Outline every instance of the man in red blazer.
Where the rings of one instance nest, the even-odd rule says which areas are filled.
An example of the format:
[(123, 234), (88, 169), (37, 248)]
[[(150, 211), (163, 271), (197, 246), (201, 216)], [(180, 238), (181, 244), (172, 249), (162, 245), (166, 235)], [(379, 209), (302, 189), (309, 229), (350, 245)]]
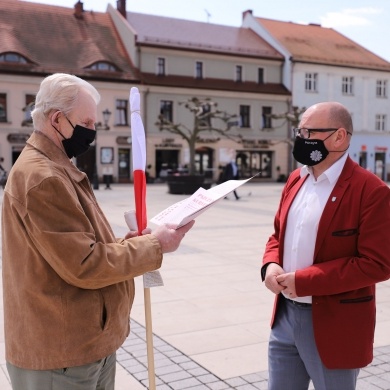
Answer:
[(304, 165), (291, 174), (282, 193), (280, 205), (275, 217), (274, 232), (267, 242), (261, 273), (266, 287), (276, 295), (269, 345), (269, 390), (295, 390), (308, 389), (311, 379), (316, 390), (355, 390), (359, 369), (372, 362), (375, 321), (375, 284), (390, 278), (390, 188), (374, 175), (351, 160), (347, 153), (353, 131), (351, 116), (344, 106), (334, 101), (316, 104), (305, 111), (301, 119), (300, 128), (294, 129), (295, 139), (293, 154), (295, 159)]

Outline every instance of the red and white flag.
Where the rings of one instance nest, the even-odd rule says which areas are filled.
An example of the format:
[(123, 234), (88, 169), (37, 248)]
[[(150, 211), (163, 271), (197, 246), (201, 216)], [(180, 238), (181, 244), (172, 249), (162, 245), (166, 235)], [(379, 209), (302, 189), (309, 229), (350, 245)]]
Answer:
[(146, 150), (145, 133), (140, 111), (140, 95), (137, 87), (132, 87), (130, 91), (131, 126), (132, 140), (132, 156), (133, 166), (134, 188), (135, 203), (136, 217), (138, 229), (138, 233), (141, 235), (143, 230), (146, 228), (147, 224), (146, 199), (146, 177), (145, 173), (146, 163)]
[[(136, 223), (139, 236), (147, 226), (146, 195), (146, 176), (145, 172), (146, 162), (146, 146), (145, 133), (140, 110), (140, 96), (138, 88), (132, 86), (130, 93), (131, 128), (132, 138), (132, 153), (133, 169), (134, 187), (135, 211)], [(144, 287), (147, 288), (160, 286), (164, 285), (160, 272), (156, 270), (143, 275)], [(135, 223), (128, 222), (133, 220), (134, 215), (131, 212), (124, 216), (130, 228)]]

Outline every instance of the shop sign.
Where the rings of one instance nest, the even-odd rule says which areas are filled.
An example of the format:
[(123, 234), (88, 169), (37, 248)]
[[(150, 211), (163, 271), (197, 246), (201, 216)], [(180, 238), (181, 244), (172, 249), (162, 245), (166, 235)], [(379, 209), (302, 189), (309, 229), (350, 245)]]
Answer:
[(250, 140), (242, 139), (242, 141), (241, 141), (244, 148), (260, 149), (268, 149), (271, 145), (270, 141), (268, 140)]
[(171, 148), (182, 148), (182, 144), (176, 143), (175, 142), (175, 138), (163, 138), (160, 144), (156, 144), (155, 147), (158, 148), (170, 147)]
[(207, 144), (214, 143), (218, 142), (220, 139), (221, 138), (199, 138), (201, 137), (197, 138), (197, 142), (199, 143), (203, 143)]
[(127, 136), (118, 136), (116, 139), (117, 144), (122, 145), (131, 145), (132, 141), (131, 137)]
[(10, 133), (9, 135), (8, 133), (7, 140), (11, 143), (15, 143), (17, 144), (26, 143), (26, 142), (30, 136), (30, 134), (22, 133)]

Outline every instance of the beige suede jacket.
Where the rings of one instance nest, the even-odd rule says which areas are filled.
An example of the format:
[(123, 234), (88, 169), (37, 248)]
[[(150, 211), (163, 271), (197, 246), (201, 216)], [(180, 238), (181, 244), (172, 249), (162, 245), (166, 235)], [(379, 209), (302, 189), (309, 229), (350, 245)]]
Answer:
[(126, 240), (116, 239), (106, 219), (98, 205), (86, 175), (78, 170), (58, 147), (42, 133), (35, 131), (11, 171), (4, 193), (2, 219), (2, 247), (6, 360), (20, 368), (42, 370), (70, 367), (91, 363), (111, 354), (119, 348), (129, 333), (129, 315), (134, 297), (134, 277), (159, 268), (162, 261), (162, 252), (158, 241), (152, 234)]

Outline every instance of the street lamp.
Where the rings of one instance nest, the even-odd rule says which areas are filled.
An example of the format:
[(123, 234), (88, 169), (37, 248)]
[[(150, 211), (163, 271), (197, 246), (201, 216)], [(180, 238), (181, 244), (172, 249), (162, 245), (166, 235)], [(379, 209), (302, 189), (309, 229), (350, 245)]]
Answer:
[(110, 112), (108, 108), (107, 108), (102, 112), (104, 124), (100, 122), (96, 123), (95, 126), (96, 133), (95, 140), (95, 161), (94, 165), (93, 182), (93, 189), (98, 190), (99, 188), (99, 181), (97, 168), (98, 154), (98, 146), (97, 139), (98, 131), (100, 130), (104, 130), (106, 131), (110, 129), (108, 125), (109, 120), (112, 113)]
[(108, 126), (108, 122), (112, 113), (111, 112), (107, 107), (102, 113), (103, 117), (104, 124), (103, 124), (100, 122), (96, 123), (95, 128), (97, 130), (108, 130), (111, 128)]

